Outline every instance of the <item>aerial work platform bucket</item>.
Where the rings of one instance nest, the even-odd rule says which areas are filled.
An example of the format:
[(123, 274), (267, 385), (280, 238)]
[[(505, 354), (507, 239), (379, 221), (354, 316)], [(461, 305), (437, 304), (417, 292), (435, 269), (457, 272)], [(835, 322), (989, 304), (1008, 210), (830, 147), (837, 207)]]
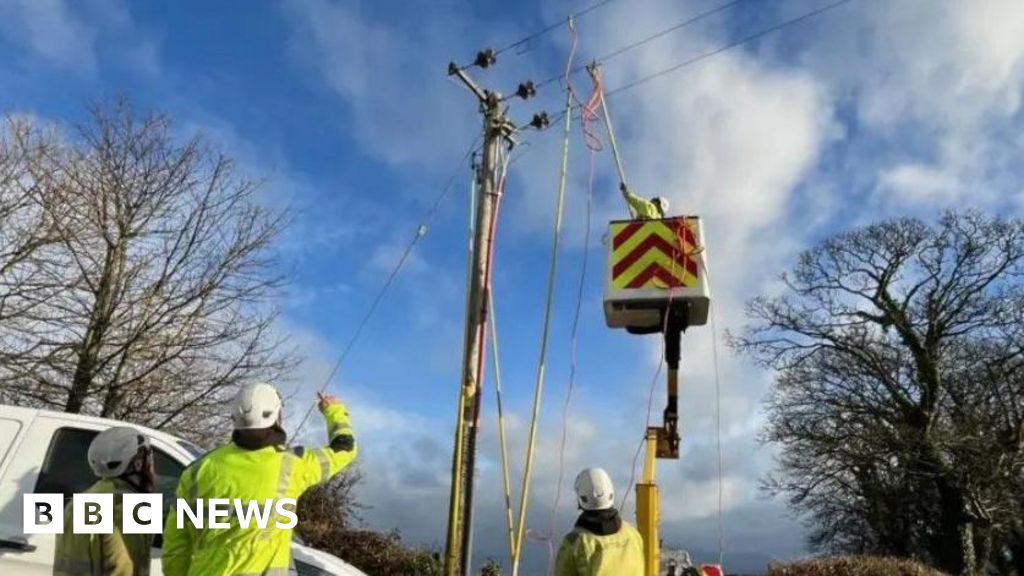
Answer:
[(657, 220), (623, 220), (610, 222), (607, 244), (609, 252), (604, 303), (606, 323), (610, 328), (624, 328), (633, 333), (651, 333), (661, 331), (667, 311), (685, 327), (707, 324), (710, 299), (701, 220), (693, 215)]

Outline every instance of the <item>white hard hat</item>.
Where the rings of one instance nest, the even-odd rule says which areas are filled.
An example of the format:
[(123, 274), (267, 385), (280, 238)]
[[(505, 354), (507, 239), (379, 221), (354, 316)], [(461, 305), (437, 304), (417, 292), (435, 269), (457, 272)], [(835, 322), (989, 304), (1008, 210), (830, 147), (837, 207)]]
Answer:
[(603, 510), (612, 508), (614, 504), (614, 488), (610, 477), (606, 471), (600, 468), (586, 468), (578, 475), (575, 481), (575, 489), (579, 506), (584, 510)]
[(279, 422), (282, 408), (282, 401), (277, 391), (272, 385), (263, 383), (243, 386), (236, 397), (232, 411), (232, 419), (236, 430), (268, 428)]
[(663, 213), (667, 213), (669, 206), (669, 202), (667, 198), (663, 197), (656, 197), (651, 200), (655, 203), (658, 204), (661, 209)]
[(144, 435), (134, 428), (128, 427), (113, 427), (100, 432), (92, 441), (88, 450), (87, 457), (90, 467), (97, 476), (104, 478), (111, 478), (120, 476), (126, 472), (132, 460), (139, 454), (140, 448), (149, 448), (150, 444)]

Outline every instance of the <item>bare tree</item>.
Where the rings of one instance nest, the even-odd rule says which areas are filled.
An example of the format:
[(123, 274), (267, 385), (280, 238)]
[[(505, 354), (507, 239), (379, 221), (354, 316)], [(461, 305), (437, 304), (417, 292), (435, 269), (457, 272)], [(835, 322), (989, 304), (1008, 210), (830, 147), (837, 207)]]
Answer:
[(1019, 485), (1024, 463), (1024, 292), (1020, 282), (1024, 269), (1024, 223), (985, 216), (973, 212), (962, 214), (947, 213), (934, 228), (912, 218), (888, 221), (837, 236), (804, 253), (792, 274), (783, 277), (789, 291), (780, 297), (754, 299), (747, 308), (752, 324), (732, 343), (778, 373), (769, 401), (767, 439), (782, 446), (780, 466), (771, 486), (790, 497), (791, 504), (805, 515), (812, 528), (812, 543), (823, 548), (923, 557), (954, 574), (981, 574), (1011, 543), (1006, 537), (1019, 522)]
[(256, 198), (261, 182), (238, 175), (233, 161), (197, 136), (183, 140), (175, 137), (170, 121), (162, 115), (136, 116), (128, 104), (122, 100), (112, 105), (92, 107), (90, 121), (47, 150), (32, 180), (41, 200), (34, 204), (55, 238), (32, 255), (41, 285), (55, 288), (33, 308), (23, 331), (12, 339), (0, 325), (0, 339), (13, 340), (18, 345), (4, 356), (0, 369), (5, 398), (52, 408), (129, 420), (194, 435), (202, 434), (221, 411), (218, 407), (241, 383), (259, 378), (279, 379), (292, 360), (270, 328), (276, 313), (272, 300), (283, 280), (272, 272), (271, 245), (284, 224), (284, 214), (264, 207)]
[[(53, 134), (42, 131), (26, 118), (7, 116), (0, 126), (0, 324), (12, 325), (25, 319), (35, 305), (46, 298), (49, 287), (40, 281), (41, 270), (38, 259), (42, 248), (56, 240), (51, 228), (52, 224), (43, 207), (46, 200), (37, 184), (44, 161), (54, 147)], [(1, 355), (5, 342), (0, 342)]]

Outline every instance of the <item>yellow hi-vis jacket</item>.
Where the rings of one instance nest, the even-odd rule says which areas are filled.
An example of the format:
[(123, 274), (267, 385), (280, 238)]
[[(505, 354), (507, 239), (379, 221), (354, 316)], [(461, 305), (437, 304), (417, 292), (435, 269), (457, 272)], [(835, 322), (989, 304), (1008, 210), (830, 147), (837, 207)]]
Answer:
[[(196, 499), (202, 499), (208, 512), (207, 500), (213, 498), (239, 499), (261, 505), (268, 499), (297, 498), (309, 488), (338, 474), (355, 459), (357, 451), (346, 407), (340, 403), (329, 406), (324, 412), (330, 445), (317, 449), (276, 447), (270, 446), (256, 450), (246, 450), (232, 443), (221, 446), (196, 461), (183, 472), (177, 488), (177, 497), (187, 500), (194, 511)], [(231, 523), (228, 529), (195, 528), (190, 518), (183, 518), (183, 528), (177, 528), (176, 507), (172, 506), (165, 523), (162, 564), (164, 576), (286, 576), (289, 570), (292, 529), (275, 527), (277, 522), (289, 523), (291, 519), (271, 513), (265, 529), (260, 529), (251, 517), (248, 528), (242, 528), (234, 512), (226, 519), (218, 517), (217, 521)], [(204, 513), (204, 522), (210, 517)]]
[(651, 201), (636, 195), (627, 189), (623, 189), (623, 194), (635, 218), (647, 220), (664, 218), (664, 214), (657, 204)]
[(72, 506), (70, 502), (64, 510), (64, 532), (56, 536), (53, 576), (148, 576), (150, 567), (150, 557), (153, 534), (123, 534), (121, 530), (122, 516), (122, 494), (138, 492), (122, 478), (100, 479), (85, 492), (91, 494), (114, 494), (114, 530), (112, 534), (73, 534)]
[(621, 527), (615, 534), (599, 535), (578, 527), (569, 533), (564, 539), (557, 554), (555, 576), (644, 576), (644, 563), (642, 539), (638, 531), (626, 521), (622, 521)]

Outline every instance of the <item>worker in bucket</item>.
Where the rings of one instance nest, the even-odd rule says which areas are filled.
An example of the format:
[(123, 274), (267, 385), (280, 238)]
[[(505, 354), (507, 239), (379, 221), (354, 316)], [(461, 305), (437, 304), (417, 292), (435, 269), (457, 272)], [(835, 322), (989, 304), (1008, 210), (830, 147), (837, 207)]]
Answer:
[(578, 505), (582, 511), (577, 520), (574, 529), (564, 538), (557, 554), (555, 576), (644, 576), (644, 562), (642, 538), (634, 527), (622, 519), (614, 505), (614, 487), (607, 472), (599, 468), (586, 468), (577, 477), (575, 483)]
[(71, 503), (64, 509), (64, 531), (56, 536), (53, 576), (145, 576), (149, 574), (151, 550), (154, 534), (126, 534), (122, 532), (123, 494), (152, 493), (156, 480), (152, 449), (146, 437), (132, 427), (113, 427), (100, 432), (92, 441), (87, 452), (88, 465), (100, 479), (85, 491), (89, 494), (112, 494), (114, 503), (113, 520), (115, 529), (109, 534), (74, 533), (73, 512)]
[[(226, 498), (261, 503), (271, 499), (298, 498), (308, 489), (337, 475), (356, 458), (357, 449), (346, 407), (333, 396), (318, 394), (318, 406), (325, 420), (329, 444), (320, 448), (286, 447), (286, 433), (282, 426), (282, 400), (276, 389), (268, 383), (243, 386), (232, 405), (231, 412), (234, 428), (231, 441), (208, 453), (185, 469), (177, 486), (177, 497), (194, 503), (197, 499)], [(181, 530), (177, 526), (176, 512), (173, 507), (165, 523), (162, 565), (165, 576), (193, 576), (253, 574), (268, 575), (287, 574), (291, 564), (290, 551), (292, 528), (280, 528), (274, 518), (262, 529), (252, 522), (244, 529), (236, 518), (229, 518), (230, 529), (197, 529), (185, 518)]]
[(668, 200), (663, 197), (655, 197), (649, 200), (632, 193), (626, 185), (622, 184), (620, 189), (628, 205), (633, 218), (642, 220), (661, 219), (666, 216), (669, 205)]

